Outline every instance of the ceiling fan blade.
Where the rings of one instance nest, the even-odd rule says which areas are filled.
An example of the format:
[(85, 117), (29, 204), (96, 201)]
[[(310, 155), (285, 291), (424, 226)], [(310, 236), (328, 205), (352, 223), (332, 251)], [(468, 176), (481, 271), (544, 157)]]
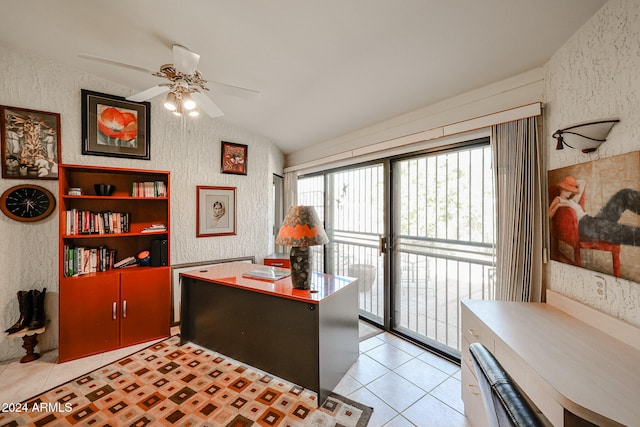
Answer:
[(166, 85), (158, 85), (128, 97), (126, 99), (133, 102), (138, 102), (145, 101), (161, 94), (169, 91), (170, 87)]
[(206, 95), (200, 92), (194, 92), (190, 94), (195, 100), (199, 108), (212, 118), (223, 116), (224, 114), (220, 108)]
[(213, 81), (208, 81), (207, 85), (208, 84), (216, 94), (223, 94), (232, 96), (240, 98), (251, 101), (261, 101), (261, 92), (254, 90), (231, 85), (219, 82)]
[(122, 67), (141, 72), (149, 74), (153, 74), (155, 72), (145, 68), (116, 61), (88, 54), (80, 53), (77, 57), (84, 59), (102, 63)]
[(183, 46), (179, 45), (173, 45), (173, 64), (177, 69), (185, 74), (190, 75), (194, 74), (197, 68), (198, 63), (201, 55), (191, 51)]

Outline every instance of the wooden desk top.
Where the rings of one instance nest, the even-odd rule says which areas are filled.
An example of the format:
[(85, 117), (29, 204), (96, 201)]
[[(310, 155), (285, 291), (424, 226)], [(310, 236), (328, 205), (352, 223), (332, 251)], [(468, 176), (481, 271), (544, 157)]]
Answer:
[[(554, 399), (576, 415), (594, 413), (626, 426), (638, 425), (640, 421), (640, 351), (548, 304), (492, 301), (466, 300), (464, 304), (507, 345), (512, 349), (548, 384), (554, 393)], [(602, 425), (617, 425), (605, 421)]]
[[(201, 269), (197, 269), (181, 273), (181, 276), (221, 285), (229, 286), (276, 296), (300, 301), (312, 304), (317, 304), (357, 281), (355, 278), (343, 277), (319, 273), (312, 273), (311, 290), (293, 289), (291, 277), (287, 277), (274, 282), (243, 277), (243, 273), (259, 268), (263, 268), (265, 266), (239, 262), (214, 265)], [(315, 289), (319, 292), (310, 292)]]

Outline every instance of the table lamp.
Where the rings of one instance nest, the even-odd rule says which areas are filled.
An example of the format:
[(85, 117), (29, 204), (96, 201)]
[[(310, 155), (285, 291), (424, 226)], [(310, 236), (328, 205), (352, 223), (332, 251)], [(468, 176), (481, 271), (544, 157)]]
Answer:
[(311, 270), (311, 254), (309, 246), (322, 245), (329, 241), (317, 214), (315, 210), (312, 206), (292, 206), (288, 210), (275, 242), (278, 245), (291, 246), (290, 256), (292, 283), (294, 288), (299, 289), (309, 289)]

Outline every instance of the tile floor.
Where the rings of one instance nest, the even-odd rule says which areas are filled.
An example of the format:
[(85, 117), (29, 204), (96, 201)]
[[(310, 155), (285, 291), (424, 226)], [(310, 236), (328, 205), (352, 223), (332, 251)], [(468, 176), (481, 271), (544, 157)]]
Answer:
[[(360, 357), (334, 391), (375, 408), (369, 426), (404, 427), (412, 426), (455, 427), (469, 427), (463, 412), (463, 406), (460, 396), (460, 367), (391, 334), (383, 333), (360, 342)], [(18, 360), (0, 362), (0, 403), (18, 402), (123, 357), (149, 345), (149, 343), (139, 345), (56, 365), (57, 350), (44, 353), (39, 360), (26, 364), (20, 364)]]
[(402, 427), (414, 426), (423, 427), (470, 427), (465, 415), (461, 398), (460, 367), (400, 338), (388, 333), (384, 333), (360, 342), (360, 357), (337, 387), (335, 392), (367, 405), (375, 408), (369, 426)]

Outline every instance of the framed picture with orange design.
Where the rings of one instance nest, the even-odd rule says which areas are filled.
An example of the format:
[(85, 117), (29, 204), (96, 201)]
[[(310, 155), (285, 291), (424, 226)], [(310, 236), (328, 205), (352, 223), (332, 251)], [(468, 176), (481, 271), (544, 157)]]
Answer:
[(90, 155), (129, 158), (143, 160), (150, 160), (150, 103), (129, 101), (122, 97), (95, 92), (83, 89), (81, 102), (82, 112), (82, 155)]
[(221, 173), (231, 174), (247, 175), (248, 146), (246, 145), (222, 141), (221, 148)]

